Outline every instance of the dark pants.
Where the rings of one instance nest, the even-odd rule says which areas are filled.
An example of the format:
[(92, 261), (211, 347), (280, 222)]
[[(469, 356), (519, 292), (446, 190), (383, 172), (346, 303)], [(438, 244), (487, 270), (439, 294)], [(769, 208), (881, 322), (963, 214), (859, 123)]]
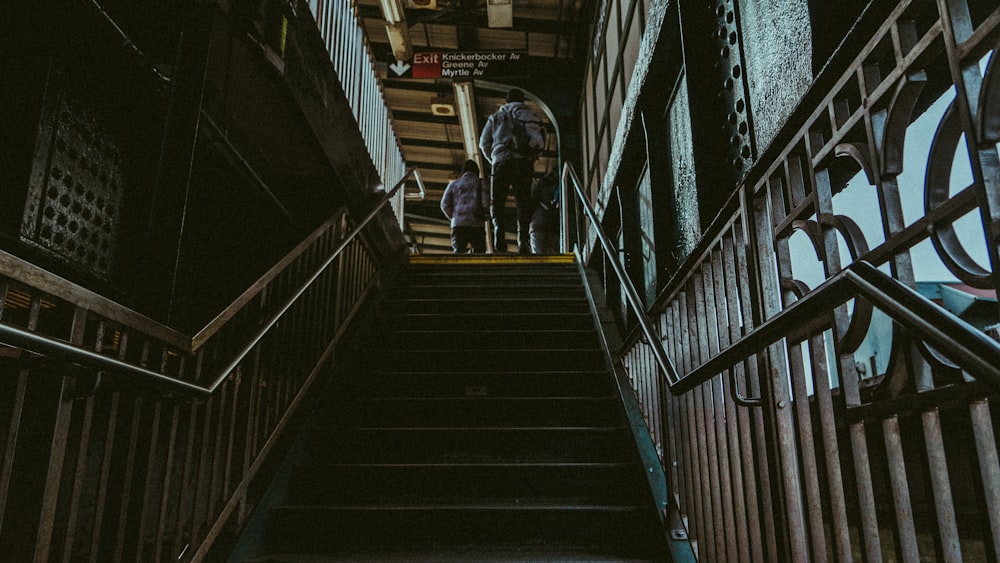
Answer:
[(454, 253), (467, 253), (467, 247), (471, 246), (471, 252), (476, 253), (485, 253), (486, 249), (485, 233), (482, 226), (454, 226), (451, 231), (451, 240)]
[(535, 229), (531, 231), (531, 240), (532, 252), (535, 254), (557, 254), (559, 251), (559, 232), (557, 231)]
[(516, 158), (501, 162), (493, 168), (491, 190), (492, 201), (493, 243), (495, 252), (507, 252), (504, 224), (505, 219), (504, 212), (508, 191), (513, 191), (517, 207), (518, 239), (519, 253), (530, 253), (529, 227), (532, 214), (530, 191), (533, 171), (533, 162), (529, 159)]

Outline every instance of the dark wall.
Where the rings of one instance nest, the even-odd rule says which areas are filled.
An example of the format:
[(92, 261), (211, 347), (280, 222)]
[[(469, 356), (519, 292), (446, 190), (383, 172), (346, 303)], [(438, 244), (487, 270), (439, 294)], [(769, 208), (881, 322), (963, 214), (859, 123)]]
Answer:
[(212, 4), (190, 1), (139, 4), (109, 1), (104, 13), (90, 1), (31, 5), (6, 16), (0, 84), (4, 138), (0, 151), (0, 248), (181, 329), (198, 329), (306, 235), (349, 201), (360, 208), (370, 202), (370, 182), (375, 174), (359, 132), (327, 59), (315, 55), (316, 28), (291, 22), (288, 52), (280, 53), (262, 37), (254, 13), (221, 13)]

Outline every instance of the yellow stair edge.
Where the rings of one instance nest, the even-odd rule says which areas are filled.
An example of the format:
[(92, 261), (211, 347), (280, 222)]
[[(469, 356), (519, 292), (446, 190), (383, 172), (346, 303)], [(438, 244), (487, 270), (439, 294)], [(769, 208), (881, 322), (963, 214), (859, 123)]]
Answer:
[(430, 265), (493, 265), (516, 264), (570, 264), (575, 263), (575, 253), (564, 253), (563, 254), (545, 255), (493, 254), (463, 254), (441, 255), (427, 255), (409, 254), (408, 259), (409, 264)]

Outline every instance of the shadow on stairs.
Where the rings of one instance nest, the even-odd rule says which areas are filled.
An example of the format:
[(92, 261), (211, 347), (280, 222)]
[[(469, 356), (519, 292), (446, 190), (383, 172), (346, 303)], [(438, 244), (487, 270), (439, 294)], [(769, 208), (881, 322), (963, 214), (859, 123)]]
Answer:
[(561, 255), (552, 260), (414, 260), (390, 290), (372, 330), (361, 339), (338, 379), (326, 393), (301, 439), (302, 454), (292, 470), (284, 503), (269, 507), (262, 549), (249, 562), (377, 561), (666, 561), (666, 544), (597, 331), (580, 274), (571, 256)]

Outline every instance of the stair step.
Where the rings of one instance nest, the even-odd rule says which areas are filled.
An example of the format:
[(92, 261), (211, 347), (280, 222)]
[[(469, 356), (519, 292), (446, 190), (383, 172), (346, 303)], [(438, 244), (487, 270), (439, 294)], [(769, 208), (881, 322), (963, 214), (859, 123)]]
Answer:
[(478, 314), (501, 313), (505, 314), (518, 313), (589, 313), (589, 304), (586, 299), (578, 297), (550, 297), (546, 298), (507, 296), (488, 298), (413, 298), (386, 302), (382, 313), (387, 315), (430, 312), (449, 315), (474, 313)]
[(346, 406), (337, 418), (351, 425), (371, 427), (477, 427), (481, 426), (550, 427), (610, 426), (621, 422), (622, 416), (616, 402), (604, 397), (563, 397), (509, 398), (487, 397), (417, 398), (363, 398)]
[(460, 370), (469, 372), (502, 370), (510, 372), (554, 369), (577, 370), (583, 371), (596, 369), (606, 365), (606, 358), (603, 350), (595, 349), (567, 350), (561, 349), (547, 350), (537, 349), (515, 350), (470, 349), (456, 350), (380, 350), (378, 356), (371, 361), (371, 369), (382, 372), (394, 372), (398, 371), (417, 372), (456, 371)]
[(290, 485), (289, 501), (293, 503), (310, 504), (360, 503), (386, 505), (397, 503), (412, 505), (417, 503), (464, 504), (491, 499), (526, 502), (558, 499), (570, 503), (637, 503), (637, 488), (638, 482), (632, 466), (621, 462), (604, 463), (578, 463), (536, 464), (528, 463), (488, 464), (313, 464), (299, 466)]
[(664, 537), (633, 442), (577, 265), (567, 256), (557, 265), (504, 256), (469, 260), (461, 257), (407, 267), (389, 290), (365, 339), (351, 348), (350, 360), (313, 412), (289, 478), (283, 506), (268, 507), (264, 553), (251, 561), (299, 563), (346, 561), (467, 562), (513, 561), (632, 562), (665, 560)]
[(613, 392), (612, 382), (606, 371), (482, 371), (476, 372), (454, 371), (425, 372), (399, 371), (359, 377), (353, 384), (354, 391), (374, 397), (450, 397), (473, 396), (506, 397), (531, 397), (535, 396), (558, 397), (570, 391), (577, 396), (611, 396)]
[(576, 330), (594, 327), (593, 317), (590, 312), (556, 313), (522, 312), (434, 312), (397, 314), (385, 319), (383, 326), (395, 329), (411, 330), (416, 329), (433, 330), (444, 329), (461, 330), (486, 327), (497, 330), (513, 330), (517, 329), (532, 330)]
[(613, 462), (628, 458), (626, 427), (526, 428), (507, 427), (461, 428), (375, 428), (361, 427), (330, 432), (327, 443), (306, 446), (307, 454), (313, 461), (336, 463), (449, 463), (534, 462), (538, 463)]
[(500, 267), (483, 265), (458, 268), (447, 266), (411, 266), (402, 273), (401, 278), (404, 284), (424, 279), (463, 279), (468, 280), (517, 282), (529, 279), (572, 279), (579, 283), (581, 278), (578, 268), (574, 265), (563, 265), (559, 266), (547, 265), (506, 266)]
[(544, 562), (549, 563), (656, 563), (664, 560), (658, 558), (632, 557), (611, 553), (595, 547), (569, 546), (556, 550), (543, 546), (531, 549), (521, 546), (496, 547), (491, 546), (478, 549), (446, 548), (417, 550), (407, 547), (394, 549), (389, 546), (381, 547), (372, 546), (364, 551), (347, 551), (336, 554), (320, 554), (276, 553), (250, 559), (245, 563), (472, 563)]
[(497, 330), (487, 325), (463, 330), (392, 330), (379, 334), (371, 346), (389, 349), (420, 349), (433, 348), (437, 350), (468, 348), (471, 340), (480, 349), (521, 349), (544, 348), (550, 349), (597, 348), (599, 344), (597, 334), (593, 329), (587, 330)]
[(268, 550), (282, 552), (310, 552), (371, 546), (458, 546), (469, 547), (516, 543), (532, 547), (589, 546), (612, 547), (626, 554), (648, 543), (650, 513), (635, 506), (621, 505), (589, 505), (499, 503), (467, 506), (440, 505), (370, 507), (362, 506), (284, 506), (273, 509), (269, 515), (267, 540)]
[(522, 282), (508, 281), (507, 283), (486, 285), (471, 279), (461, 284), (449, 279), (425, 284), (425, 280), (392, 290), (388, 294), (389, 300), (416, 298), (461, 296), (467, 298), (527, 297), (542, 298), (586, 298), (586, 294), (578, 279), (548, 279), (531, 280), (529, 284)]

